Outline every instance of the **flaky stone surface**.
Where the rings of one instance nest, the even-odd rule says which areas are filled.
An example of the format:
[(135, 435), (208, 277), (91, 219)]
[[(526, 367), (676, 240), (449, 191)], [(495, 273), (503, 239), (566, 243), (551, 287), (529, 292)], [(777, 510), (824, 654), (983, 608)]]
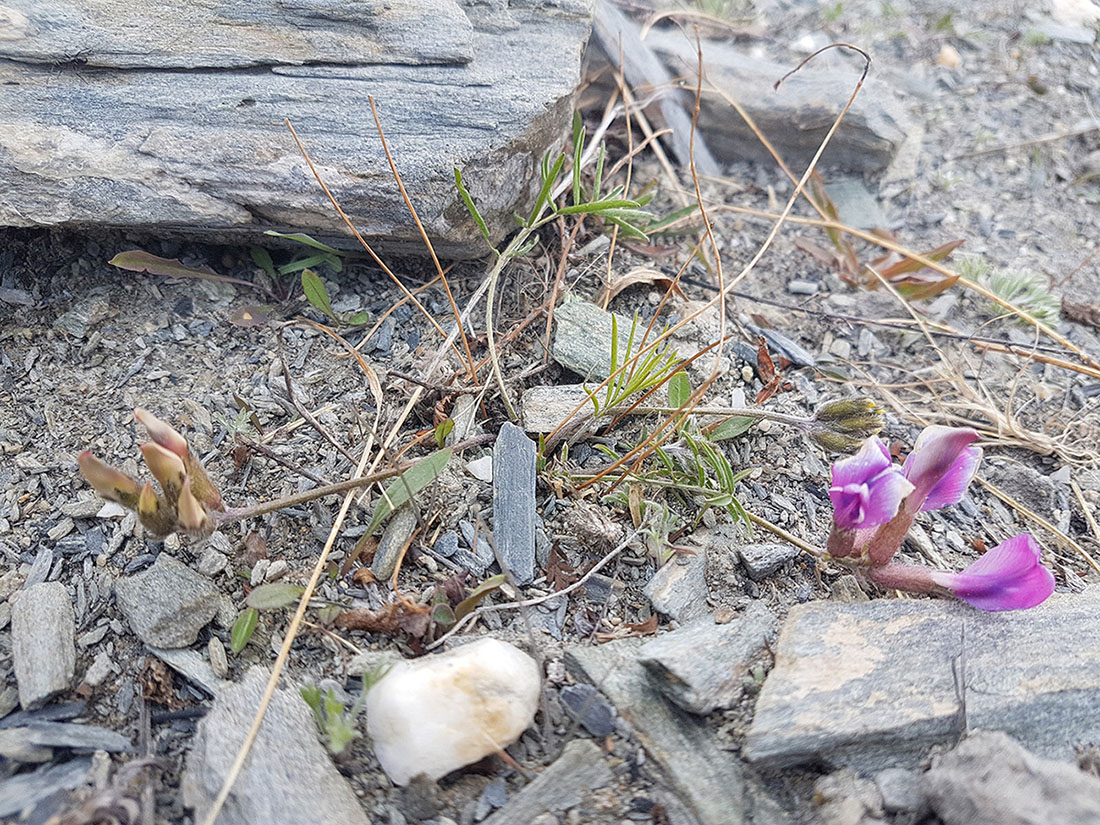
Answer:
[[(336, 199), (365, 236), (390, 247), (424, 249), (386, 161), (366, 96), (373, 95), (397, 168), (426, 228), (441, 254), (473, 256), (488, 252), (455, 187), (453, 169), (459, 167), (496, 241), (513, 228), (513, 213), (526, 211), (537, 190), (538, 164), (546, 151), (559, 145), (569, 120), (582, 50), (590, 32), (591, 0), (462, 8), (446, 0), (405, 0), (376, 4), (388, 23), (373, 34), (379, 47), (362, 42), (364, 26), (350, 17), (368, 12), (374, 5), (325, 4), (319, 8), (280, 3), (278, 15), (263, 16), (260, 3), (223, 3), (243, 24), (219, 24), (209, 2), (183, 16), (189, 29), (182, 48), (172, 52), (165, 29), (140, 25), (122, 32), (113, 21), (125, 13), (137, 18), (172, 14), (144, 3), (98, 0), (105, 16), (87, 29), (87, 3), (17, 0), (0, 51), (19, 59), (0, 61), (0, 170), (0, 226), (98, 225), (182, 230), (224, 240), (259, 236), (264, 230), (303, 231), (345, 243), (346, 231), (312, 176), (283, 121), (292, 121)], [(38, 24), (42, 8), (55, 9), (65, 23), (49, 33)], [(265, 65), (241, 72), (236, 66), (272, 63), (285, 44), (285, 65)], [(191, 41), (225, 44), (187, 55)], [(115, 50), (112, 37), (127, 41)]]
[(221, 595), (211, 581), (168, 554), (162, 553), (151, 567), (131, 576), (119, 579), (115, 586), (116, 601), (137, 636), (151, 647), (176, 648), (186, 647), (195, 641), (199, 632), (218, 612)]
[[(235, 782), (217, 821), (221, 825), (251, 825), (255, 823), (280, 823), (284, 825), (313, 825), (317, 823), (343, 823), (347, 825), (370, 825), (348, 782), (339, 774), (317, 736), (317, 727), (311, 712), (294, 687), (280, 687), (274, 695), (244, 769)], [(256, 666), (247, 672), (242, 683), (221, 692), (207, 715), (199, 724), (181, 781), (184, 805), (194, 809), (196, 822), (203, 818), (211, 807), (246, 736), (265, 689), (268, 672)]]
[(37, 708), (59, 693), (69, 688), (73, 682), (75, 666), (75, 625), (72, 604), (67, 588), (57, 582), (43, 582), (27, 588), (20, 593), (12, 608), (11, 619), (12, 654), (21, 705), (26, 710)]

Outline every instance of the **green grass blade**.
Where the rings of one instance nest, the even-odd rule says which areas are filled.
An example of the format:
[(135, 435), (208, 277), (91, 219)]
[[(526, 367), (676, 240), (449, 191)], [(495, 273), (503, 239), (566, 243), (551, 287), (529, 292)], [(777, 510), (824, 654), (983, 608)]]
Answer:
[(397, 509), (409, 501), (410, 496), (418, 493), (434, 480), (448, 463), (452, 453), (451, 447), (433, 453), (407, 470), (386, 488), (375, 509), (365, 535), (370, 535)]
[(455, 166), (454, 173), (456, 186), (463, 201), (468, 211), (475, 221), (488, 246), (495, 252), (497, 252), (491, 241), (490, 235), (485, 221), (476, 206), (471, 196), (463, 182), (462, 175), (459, 169)]

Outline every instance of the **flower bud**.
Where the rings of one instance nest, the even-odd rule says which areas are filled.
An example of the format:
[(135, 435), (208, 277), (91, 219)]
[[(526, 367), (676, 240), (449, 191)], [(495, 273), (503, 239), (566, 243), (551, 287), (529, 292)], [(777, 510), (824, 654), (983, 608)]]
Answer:
[(854, 452), (868, 436), (876, 435), (884, 425), (882, 411), (870, 397), (840, 399), (823, 404), (815, 413), (808, 433), (811, 438), (826, 449), (838, 452)]
[(192, 533), (208, 533), (212, 526), (209, 516), (197, 498), (192, 494), (189, 477), (185, 477), (177, 505), (177, 510), (179, 525), (185, 530)]
[(141, 408), (136, 408), (133, 413), (146, 429), (154, 442), (186, 461), (189, 451), (186, 439), (170, 426), (147, 411)]
[(109, 501), (117, 502), (128, 508), (132, 509), (137, 506), (141, 491), (138, 482), (97, 458), (90, 451), (84, 450), (78, 457), (78, 465), (82, 475), (101, 497)]
[(172, 533), (176, 526), (175, 519), (170, 508), (155, 492), (151, 483), (147, 482), (141, 490), (139, 500), (137, 504), (137, 511), (143, 525), (151, 534), (159, 536)]
[(154, 476), (160, 484), (169, 505), (174, 506), (179, 496), (186, 472), (183, 461), (174, 453), (155, 443), (144, 443), (140, 447), (147, 465)]

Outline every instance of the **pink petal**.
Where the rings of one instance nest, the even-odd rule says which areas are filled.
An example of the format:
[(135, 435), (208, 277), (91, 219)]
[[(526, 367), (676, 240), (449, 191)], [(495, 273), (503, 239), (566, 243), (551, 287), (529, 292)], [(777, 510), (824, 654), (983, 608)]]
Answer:
[[(904, 465), (904, 474), (915, 487), (914, 494), (922, 503), (943, 479), (950, 474), (968, 446), (980, 437), (973, 429), (938, 426), (929, 426), (921, 433)], [(911, 501), (909, 507), (916, 503)]]
[(900, 471), (894, 470), (882, 474), (871, 482), (869, 499), (863, 510), (863, 518), (858, 526), (863, 527), (875, 526), (887, 523), (896, 515), (901, 503), (913, 490), (913, 486)]
[(832, 470), (832, 483), (834, 487), (843, 487), (854, 484), (864, 484), (879, 473), (891, 466), (891, 458), (885, 445), (874, 435), (865, 440), (859, 452), (850, 457), (834, 463)]
[(936, 583), (953, 591), (955, 595), (975, 607), (989, 611), (997, 611), (1029, 608), (1044, 602), (1054, 590), (1054, 578), (1050, 571), (1040, 564), (1041, 549), (1030, 534), (1022, 534), (1009, 539), (992, 549), (960, 573), (934, 572), (931, 577)]
[(974, 446), (968, 446), (946, 473), (932, 488), (920, 509), (926, 511), (938, 509), (956, 504), (961, 500), (975, 474), (982, 457), (982, 448)]

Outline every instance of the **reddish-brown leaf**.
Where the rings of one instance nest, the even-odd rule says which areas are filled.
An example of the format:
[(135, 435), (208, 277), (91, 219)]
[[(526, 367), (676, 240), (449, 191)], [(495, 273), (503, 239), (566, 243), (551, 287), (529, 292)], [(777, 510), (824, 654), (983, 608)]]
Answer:
[(762, 336), (758, 336), (757, 341), (757, 373), (763, 383), (769, 384), (776, 379), (777, 375), (775, 367), (767, 348), (766, 339)]
[(760, 404), (772, 397), (778, 390), (781, 377), (776, 374), (764, 387), (758, 394), (755, 400), (755, 404)]
[(559, 548), (559, 544), (552, 544), (545, 572), (548, 583), (553, 590), (560, 590), (576, 582), (578, 578), (575, 570), (569, 563), (563, 552)]
[(245, 568), (250, 569), (260, 560), (267, 558), (268, 554), (267, 544), (262, 534), (254, 530), (247, 534), (244, 540), (244, 556), (243, 560)]

